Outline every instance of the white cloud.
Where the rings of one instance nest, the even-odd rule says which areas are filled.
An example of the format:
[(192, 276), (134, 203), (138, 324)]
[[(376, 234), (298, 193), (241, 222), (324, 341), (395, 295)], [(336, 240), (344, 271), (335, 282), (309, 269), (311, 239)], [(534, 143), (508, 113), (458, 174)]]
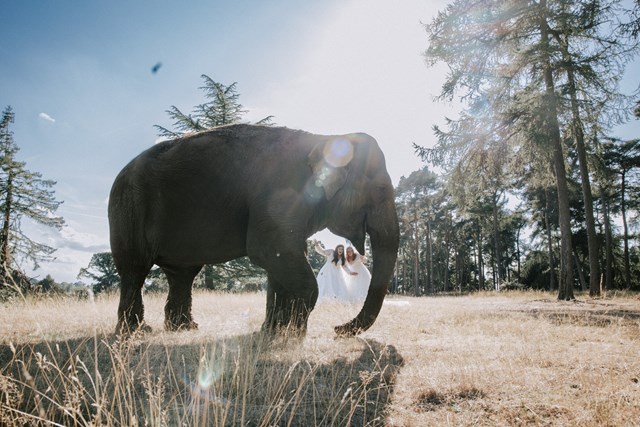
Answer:
[(39, 114), (39, 118), (40, 118), (51, 123), (55, 123), (56, 120), (46, 113), (42, 112)]
[(83, 225), (72, 221), (59, 230), (37, 224), (27, 220), (23, 225), (25, 233), (34, 240), (48, 245), (57, 249), (53, 255), (55, 259), (49, 262), (42, 262), (40, 270), (34, 271), (30, 270), (28, 264), (23, 265), (31, 276), (40, 278), (48, 273), (58, 281), (74, 282), (80, 269), (87, 266), (92, 254), (109, 251), (108, 236), (102, 235), (99, 228), (90, 232), (80, 231), (76, 227)]
[(108, 251), (109, 247), (104, 238), (92, 233), (79, 232), (66, 224), (59, 233), (60, 238), (55, 247), (60, 248), (66, 247), (67, 248), (79, 251), (91, 253)]

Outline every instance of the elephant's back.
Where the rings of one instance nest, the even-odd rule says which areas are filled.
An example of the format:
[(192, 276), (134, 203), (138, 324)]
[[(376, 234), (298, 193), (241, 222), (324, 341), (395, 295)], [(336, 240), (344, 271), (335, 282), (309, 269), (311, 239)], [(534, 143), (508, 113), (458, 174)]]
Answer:
[(145, 175), (164, 181), (169, 185), (177, 180), (188, 186), (192, 184), (188, 176), (195, 174), (208, 182), (215, 182), (217, 190), (223, 193), (232, 192), (229, 196), (243, 197), (248, 199), (254, 196), (256, 187), (263, 186), (265, 191), (282, 186), (288, 186), (304, 178), (301, 174), (310, 172), (306, 169), (308, 154), (321, 137), (304, 132), (285, 128), (243, 124), (219, 127), (212, 130), (195, 134), (154, 147), (146, 154), (149, 170)]
[(111, 189), (110, 203), (118, 204), (125, 195), (133, 191), (138, 197), (159, 192), (204, 192), (208, 184), (215, 183), (215, 189), (220, 192), (231, 191), (237, 195), (249, 186), (255, 186), (265, 181), (265, 177), (286, 173), (290, 166), (305, 160), (306, 155), (318, 137), (304, 132), (285, 128), (243, 124), (218, 127), (211, 130), (187, 135), (183, 137), (158, 143), (141, 153), (127, 164), (117, 176)]

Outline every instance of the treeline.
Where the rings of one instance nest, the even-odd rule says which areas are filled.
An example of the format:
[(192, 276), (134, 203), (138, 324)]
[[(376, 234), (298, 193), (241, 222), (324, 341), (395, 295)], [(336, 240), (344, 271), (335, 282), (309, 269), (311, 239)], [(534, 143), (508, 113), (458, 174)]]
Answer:
[[(553, 187), (543, 187), (530, 191), (523, 186), (470, 192), (457, 186), (458, 182), (436, 175), (427, 166), (401, 179), (396, 189), (396, 199), (400, 222), (401, 242), (395, 275), (390, 292), (414, 295), (426, 295), (438, 293), (515, 289), (558, 290), (560, 259), (560, 237), (556, 195)], [(618, 178), (607, 181), (603, 187), (595, 187), (594, 209), (596, 213), (599, 258), (602, 273), (598, 280), (604, 290), (623, 289), (640, 290), (640, 255), (637, 232), (640, 182), (640, 145), (636, 139), (631, 144), (634, 154), (626, 159), (637, 165), (622, 178), (622, 174), (611, 170)], [(572, 288), (589, 291), (588, 241), (584, 224), (584, 211), (579, 184), (575, 175), (571, 180), (572, 235), (575, 278)], [(624, 228), (622, 220), (622, 211), (635, 226)]]

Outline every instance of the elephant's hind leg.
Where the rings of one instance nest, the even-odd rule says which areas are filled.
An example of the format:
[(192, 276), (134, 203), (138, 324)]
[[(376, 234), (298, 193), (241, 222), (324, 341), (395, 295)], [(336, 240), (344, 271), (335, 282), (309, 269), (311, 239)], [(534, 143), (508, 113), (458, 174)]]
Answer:
[(191, 312), (192, 304), (192, 288), (193, 280), (203, 266), (191, 267), (183, 267), (179, 268), (162, 266), (162, 268), (168, 278), (169, 286), (169, 292), (165, 308), (165, 320), (164, 324), (166, 330), (197, 329), (198, 325), (193, 321)]
[(150, 267), (142, 266), (129, 266), (119, 268), (119, 272), (121, 277), (120, 293), (120, 297), (118, 309), (118, 320), (115, 332), (119, 334), (132, 332), (140, 328), (151, 330), (148, 326), (144, 325), (144, 307), (142, 297), (142, 289), (145, 279)]

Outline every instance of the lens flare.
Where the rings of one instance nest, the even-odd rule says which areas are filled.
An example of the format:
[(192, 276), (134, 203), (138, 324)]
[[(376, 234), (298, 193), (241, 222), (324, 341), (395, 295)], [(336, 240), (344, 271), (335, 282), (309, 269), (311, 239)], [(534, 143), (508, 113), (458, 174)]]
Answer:
[(323, 196), (322, 183), (318, 180), (309, 180), (305, 186), (304, 193), (306, 202), (310, 204), (316, 204), (321, 200)]
[(354, 154), (354, 146), (348, 138), (339, 137), (326, 142), (322, 150), (322, 158), (317, 164), (313, 165), (314, 172), (313, 176), (306, 184), (304, 189), (305, 199), (307, 203), (315, 204), (321, 200), (327, 189), (335, 185), (340, 179), (341, 174), (346, 173), (341, 169), (349, 164), (353, 158)]
[(325, 146), (323, 152), (326, 163), (334, 168), (346, 166), (353, 158), (353, 145), (346, 139), (342, 138), (338, 138), (328, 142)]
[(222, 373), (223, 367), (221, 362), (216, 359), (210, 360), (205, 356), (203, 356), (200, 363), (198, 374), (198, 385), (201, 390), (208, 390), (214, 382), (218, 380)]

